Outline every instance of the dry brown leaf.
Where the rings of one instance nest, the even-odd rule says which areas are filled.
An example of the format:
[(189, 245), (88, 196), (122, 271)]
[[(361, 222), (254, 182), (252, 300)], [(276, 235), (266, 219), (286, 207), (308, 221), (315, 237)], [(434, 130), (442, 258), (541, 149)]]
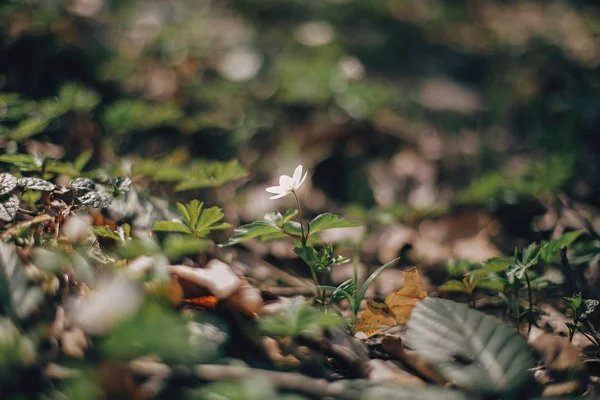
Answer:
[(393, 313), (396, 321), (399, 324), (405, 324), (408, 320), (413, 309), (417, 302), (427, 297), (427, 293), (420, 278), (416, 267), (414, 267), (409, 269), (402, 271), (405, 279), (404, 285), (399, 291), (391, 293), (385, 298), (385, 303)]
[(169, 266), (169, 271), (181, 279), (185, 280), (207, 289), (215, 296), (221, 299), (228, 298), (242, 286), (242, 281), (231, 269), (226, 263), (216, 259), (214, 259), (207, 263), (206, 268), (194, 268), (183, 265), (173, 265)]
[(410, 367), (422, 377), (430, 381), (440, 385), (444, 385), (448, 382), (437, 373), (431, 363), (424, 359), (415, 351), (405, 349), (401, 339), (395, 336), (385, 336), (382, 342), (383, 347), (387, 352), (401, 361), (406, 365)]
[(261, 291), (253, 287), (248, 282), (244, 282), (243, 286), (225, 301), (225, 305), (233, 309), (238, 310), (252, 317), (257, 317), (262, 308), (263, 302)]
[(396, 321), (393, 314), (385, 304), (375, 302), (372, 298), (367, 300), (367, 308), (359, 315), (359, 320), (355, 327), (356, 331), (361, 332), (361, 336), (371, 337), (381, 332), (382, 328), (396, 325)]
[(386, 327), (393, 326), (397, 324), (405, 324), (408, 320), (413, 309), (417, 302), (427, 297), (427, 293), (420, 278), (416, 267), (402, 271), (404, 278), (404, 286), (399, 290), (389, 294), (386, 298), (384, 303), (378, 303), (371, 299), (367, 299), (367, 308), (359, 315), (359, 321), (355, 327), (356, 330), (360, 330), (367, 337), (373, 336), (381, 332), (381, 327)]

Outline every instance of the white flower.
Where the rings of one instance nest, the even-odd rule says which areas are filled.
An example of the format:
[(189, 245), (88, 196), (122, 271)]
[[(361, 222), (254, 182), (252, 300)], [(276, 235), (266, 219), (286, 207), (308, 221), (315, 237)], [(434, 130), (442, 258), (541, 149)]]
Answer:
[(266, 191), (275, 195), (270, 197), (270, 199), (276, 199), (281, 198), (287, 195), (296, 191), (304, 182), (307, 176), (307, 172), (306, 171), (302, 177), (302, 172), (303, 168), (300, 164), (295, 170), (292, 177), (285, 175), (280, 176), (279, 182), (279, 186), (275, 186), (266, 188)]

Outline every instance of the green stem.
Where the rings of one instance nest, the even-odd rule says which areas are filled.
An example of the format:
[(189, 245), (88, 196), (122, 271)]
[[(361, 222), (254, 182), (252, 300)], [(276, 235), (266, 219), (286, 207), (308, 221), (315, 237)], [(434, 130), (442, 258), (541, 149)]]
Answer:
[(519, 297), (519, 287), (518, 282), (517, 280), (513, 286), (514, 309), (514, 313), (515, 323), (518, 330), (520, 318)]
[[(299, 222), (301, 226), (301, 240), (303, 248), (307, 244), (308, 236), (305, 232), (304, 223), (302, 215), (302, 211), (299, 199), (295, 191), (293, 189), (292, 192), (296, 201), (296, 206), (297, 204)], [(317, 277), (316, 273), (313, 268), (309, 266), (311, 273), (312, 279), (316, 287), (316, 293), (317, 297), (321, 302), (321, 306), (325, 305), (324, 304), (325, 290), (321, 291), (318, 287), (320, 284)]]
[(299, 199), (295, 191), (293, 190), (292, 189), (292, 194), (293, 194), (296, 201), (298, 212), (299, 222), (301, 226), (301, 237), (302, 245), (306, 247), (307, 240), (308, 238), (306, 234), (305, 236), (304, 222), (302, 216), (302, 211)]
[(529, 307), (529, 316), (528, 333), (530, 332), (533, 324), (533, 303), (531, 287), (529, 278), (527, 272), (525, 272), (525, 276), (526, 280), (528, 293)]

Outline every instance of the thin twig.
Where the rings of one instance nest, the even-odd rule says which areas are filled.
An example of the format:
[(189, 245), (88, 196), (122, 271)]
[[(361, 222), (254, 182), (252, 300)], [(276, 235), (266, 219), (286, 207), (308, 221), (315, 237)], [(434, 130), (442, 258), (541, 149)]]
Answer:
[(277, 388), (304, 393), (322, 398), (327, 397), (344, 400), (359, 400), (359, 394), (340, 385), (332, 384), (324, 379), (318, 379), (312, 378), (296, 373), (292, 373), (251, 368), (240, 366), (218, 365), (199, 365), (194, 368), (195, 375), (199, 378), (206, 381), (235, 381), (263, 379), (268, 381)]
[(14, 225), (10, 228), (3, 232), (0, 236), (0, 240), (4, 240), (7, 237), (17, 233), (23, 229), (29, 228), (30, 226), (44, 222), (50, 221), (54, 219), (51, 215), (43, 214), (28, 221), (24, 221)]

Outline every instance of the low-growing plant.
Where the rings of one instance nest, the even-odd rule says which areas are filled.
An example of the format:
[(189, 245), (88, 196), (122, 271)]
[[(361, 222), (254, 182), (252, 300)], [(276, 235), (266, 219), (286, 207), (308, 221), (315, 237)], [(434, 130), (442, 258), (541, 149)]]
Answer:
[[(534, 292), (550, 286), (552, 283), (532, 269), (541, 265), (550, 265), (559, 261), (559, 254), (562, 247), (570, 246), (582, 233), (580, 230), (566, 233), (559, 238), (548, 241), (543, 241), (539, 244), (533, 243), (524, 249), (521, 256), (516, 248), (512, 258), (492, 258), (478, 265), (464, 261), (451, 263), (446, 265), (446, 272), (452, 277), (460, 277), (463, 270), (462, 279), (451, 279), (440, 286), (440, 290), (448, 292), (460, 292), (469, 295), (474, 308), (475, 306), (474, 290), (479, 289), (485, 289), (495, 291), (503, 299), (510, 312), (516, 325), (524, 315), (528, 315), (530, 330), (533, 323), (534, 307)], [(527, 293), (528, 308), (522, 312), (520, 305), (520, 293), (524, 287)]]
[[(296, 203), (296, 209), (290, 209), (283, 215), (277, 210), (272, 210), (266, 213), (263, 221), (255, 221), (235, 229), (233, 236), (221, 246), (230, 246), (254, 238), (264, 241), (289, 237), (294, 240), (294, 251), (306, 264), (309, 268), (313, 282), (317, 290), (317, 297), (323, 306), (325, 302), (325, 292), (321, 288), (317, 274), (329, 272), (332, 267), (349, 261), (349, 259), (335, 254), (332, 246), (320, 242), (316, 233), (331, 229), (353, 227), (359, 226), (359, 224), (351, 222), (331, 213), (324, 213), (317, 216), (309, 222), (304, 221), (300, 200), (297, 192), (306, 179), (308, 172), (303, 173), (301, 164), (295, 170), (292, 176), (282, 175), (279, 180), (279, 185), (267, 188), (266, 191), (274, 195), (269, 199), (278, 199), (292, 194)], [(298, 221), (293, 221), (293, 217), (297, 217)]]

